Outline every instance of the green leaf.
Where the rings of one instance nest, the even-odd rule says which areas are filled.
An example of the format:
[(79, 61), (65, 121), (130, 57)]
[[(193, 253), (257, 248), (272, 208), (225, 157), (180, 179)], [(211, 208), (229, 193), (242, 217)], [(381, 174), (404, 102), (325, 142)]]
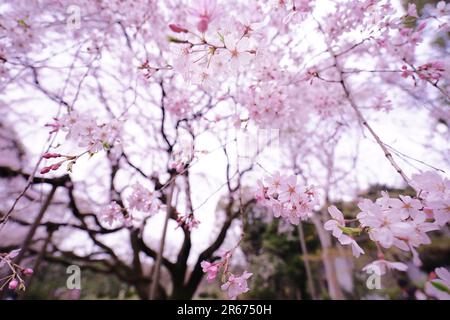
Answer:
[(188, 43), (188, 41), (179, 39), (173, 36), (169, 35), (167, 38), (169, 42), (178, 43)]
[(361, 233), (362, 229), (360, 228), (343, 227), (342, 227), (339, 228), (346, 234), (351, 236), (354, 235), (359, 235)]
[(446, 286), (440, 282), (432, 281), (431, 282), (431, 283), (433, 286), (439, 290), (447, 293), (450, 294), (450, 289)]
[(103, 147), (105, 150), (109, 150), (111, 147), (109, 143), (105, 141), (105, 142), (102, 143)]
[(73, 172), (72, 169), (73, 171), (73, 166), (75, 163), (74, 161), (70, 161), (69, 163), (68, 161), (67, 167), (67, 171), (69, 172)]
[(20, 19), (17, 21), (19, 25), (25, 28), (28, 27), (28, 26), (25, 21), (24, 19)]
[(412, 16), (405, 16), (403, 19), (403, 24), (406, 28), (410, 28), (410, 29), (414, 28), (416, 24), (417, 18)]

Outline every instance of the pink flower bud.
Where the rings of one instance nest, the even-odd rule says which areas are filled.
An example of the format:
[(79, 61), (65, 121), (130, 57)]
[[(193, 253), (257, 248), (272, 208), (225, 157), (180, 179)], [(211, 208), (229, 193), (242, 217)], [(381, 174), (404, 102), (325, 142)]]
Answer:
[(197, 29), (201, 32), (203, 33), (207, 31), (209, 23), (209, 19), (202, 18), (198, 23), (197, 25)]
[(28, 276), (33, 275), (34, 272), (33, 269), (29, 268), (27, 268), (23, 270), (23, 274)]
[(182, 163), (178, 163), (175, 168), (177, 172), (178, 173), (179, 173), (183, 172), (184, 168), (184, 164)]
[(14, 279), (10, 281), (8, 287), (11, 290), (15, 290), (17, 287), (19, 283), (17, 279)]
[(58, 170), (60, 168), (61, 164), (62, 163), (57, 163), (50, 166), (51, 170)]
[(61, 157), (61, 155), (57, 153), (52, 153), (48, 152), (43, 154), (43, 158), (48, 159), (52, 158), (56, 158)]
[(177, 165), (177, 163), (175, 162), (171, 162), (169, 165), (169, 169), (176, 169)]
[(45, 174), (49, 172), (51, 169), (51, 167), (46, 167), (42, 168), (40, 172), (41, 174)]
[(173, 32), (178, 33), (187, 33), (188, 31), (188, 30), (178, 25), (174, 24), (169, 24), (169, 27)]

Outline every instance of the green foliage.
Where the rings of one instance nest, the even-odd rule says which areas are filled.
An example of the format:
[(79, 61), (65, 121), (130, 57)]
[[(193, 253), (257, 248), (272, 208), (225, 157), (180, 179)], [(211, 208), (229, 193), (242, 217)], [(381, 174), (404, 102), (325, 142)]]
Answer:
[[(26, 299), (69, 299), (69, 291), (66, 286), (67, 277), (69, 276), (66, 272), (66, 267), (59, 264), (47, 264), (42, 265), (38, 273), (36, 272), (29, 287), (28, 287), (24, 297)], [(132, 289), (115, 277), (110, 275), (96, 273), (92, 271), (81, 269), (81, 284), (80, 299), (137, 299), (137, 296)]]
[[(254, 276), (252, 280), (252, 289), (248, 295), (249, 298), (258, 299), (309, 299), (310, 297), (306, 287), (306, 276), (298, 234), (298, 230), (295, 228), (287, 232), (279, 232), (280, 224), (280, 220), (267, 221), (267, 218), (272, 214), (264, 208), (255, 205), (247, 211), (247, 220), (244, 226), (245, 232), (245, 237), (241, 246), (251, 265), (250, 269), (254, 272)], [(314, 234), (314, 228), (310, 225), (304, 224), (304, 232), (308, 248), (312, 254), (319, 249), (318, 239)], [(312, 263), (313, 266), (319, 264)]]

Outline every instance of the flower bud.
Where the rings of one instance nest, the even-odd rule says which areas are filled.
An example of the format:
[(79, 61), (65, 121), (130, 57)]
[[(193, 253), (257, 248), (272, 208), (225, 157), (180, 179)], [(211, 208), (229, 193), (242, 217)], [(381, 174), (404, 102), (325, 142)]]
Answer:
[(14, 279), (9, 282), (8, 288), (11, 290), (15, 290), (17, 287), (19, 283), (17, 279), (14, 278)]
[(173, 32), (178, 33), (187, 33), (188, 31), (188, 30), (178, 25), (174, 24), (169, 24), (169, 27)]
[(27, 268), (23, 270), (23, 274), (28, 276), (33, 275), (34, 272), (33, 269), (29, 268)]
[(197, 29), (201, 32), (203, 33), (207, 31), (209, 23), (209, 20), (204, 18), (200, 20), (197, 25)]
[(51, 170), (58, 170), (60, 168), (61, 164), (62, 163), (57, 163), (50, 166)]
[(46, 167), (42, 168), (40, 172), (41, 174), (45, 174), (49, 172), (51, 169), (51, 167)]
[(46, 159), (61, 157), (61, 155), (57, 153), (53, 153), (47, 152), (48, 153), (44, 153), (42, 157)]

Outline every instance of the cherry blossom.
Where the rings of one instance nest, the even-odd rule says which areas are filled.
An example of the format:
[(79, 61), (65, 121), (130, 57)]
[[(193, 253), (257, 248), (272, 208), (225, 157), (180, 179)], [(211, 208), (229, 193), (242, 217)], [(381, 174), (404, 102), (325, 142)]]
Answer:
[(228, 298), (231, 300), (235, 300), (236, 299), (238, 295), (248, 292), (249, 290), (247, 283), (247, 281), (253, 274), (246, 271), (245, 270), (243, 274), (239, 276), (235, 276), (234, 274), (230, 274), (226, 283), (224, 283), (221, 287), (222, 290), (227, 290), (228, 294)]
[(449, 14), (450, 12), (450, 3), (446, 3), (446, 1), (439, 1), (436, 6), (435, 13), (435, 14), (437, 17), (441, 17)]
[(111, 227), (112, 226), (117, 222), (123, 222), (124, 218), (123, 210), (117, 202), (113, 201), (105, 207), (100, 211), (100, 219)]
[(224, 36), (224, 44), (227, 49), (225, 54), (225, 58), (230, 64), (230, 69), (237, 71), (247, 66), (250, 62), (252, 58), (252, 55), (248, 38), (246, 37), (242, 37), (240, 38), (233, 34), (229, 34)]
[(325, 222), (324, 226), (325, 230), (332, 231), (333, 236), (336, 237), (339, 242), (343, 245), (351, 245), (353, 257), (354, 256), (358, 258), (361, 254), (364, 254), (364, 251), (358, 244), (354, 239), (354, 238), (344, 233), (344, 231), (353, 233), (354, 232), (359, 232), (359, 229), (350, 228), (346, 228), (345, 223), (344, 217), (341, 211), (334, 206), (332, 206), (327, 209), (333, 219)]
[(30, 276), (34, 273), (33, 269), (29, 268), (25, 268), (17, 264), (14, 260), (20, 253), (21, 249), (16, 249), (6, 254), (4, 253), (0, 253), (0, 272), (7, 268), (7, 275), (0, 279), (0, 291), (7, 285), (9, 290), (15, 290), (19, 287), (19, 290), (25, 290), (25, 282), (24, 277)]
[(200, 223), (200, 221), (196, 219), (194, 215), (191, 213), (192, 214), (179, 215), (177, 219), (178, 227), (181, 227), (189, 231), (191, 231), (195, 228), (197, 228)]
[[(376, 210), (365, 211), (367, 208), (367, 202), (371, 201), (366, 199), (366, 203), (359, 206), (363, 211), (357, 215), (357, 217), (361, 223), (361, 226), (370, 228), (369, 234), (372, 240), (380, 243), (383, 247), (388, 248), (392, 246), (396, 237), (402, 237), (408, 235), (412, 230), (411, 226), (403, 221), (399, 211), (387, 209), (388, 210), (383, 210), (383, 206), (377, 203), (373, 205), (376, 206)], [(374, 207), (370, 205), (369, 207)]]
[[(221, 287), (231, 300), (249, 290), (247, 282), (253, 273), (236, 274), (233, 256), (247, 234), (247, 212), (268, 213), (268, 222), (278, 218), (279, 232), (296, 230), (301, 220), (308, 224), (307, 242), (314, 236), (323, 259), (316, 263), (324, 271), (330, 298), (341, 299), (331, 256), (335, 245), (351, 246), (353, 257), (378, 255), (378, 259), (363, 267), (364, 272), (375, 268), (380, 276), (391, 270), (405, 271), (407, 258), (420, 267), (424, 247), (436, 237), (446, 237), (450, 216), (450, 180), (446, 177), (447, 163), (449, 76), (446, 48), (433, 45), (448, 41), (450, 4), (444, 1), (423, 5), (382, 0), (317, 1), (309, 0), (221, 1), (72, 0), (70, 4), (83, 10), (79, 25), (73, 25), (63, 0), (18, 1), (4, 0), (0, 17), (0, 92), (4, 94), (0, 102), (0, 176), (2, 192), (0, 227), (27, 229), (32, 239), (51, 240), (43, 259), (78, 257), (93, 270), (108, 270), (143, 298), (177, 297), (192, 298), (201, 282), (199, 270), (204, 272), (209, 283), (220, 277)], [(248, 132), (274, 128), (280, 132), (281, 155), (273, 162), (274, 153), (266, 145), (247, 166), (243, 165), (236, 130)], [(0, 254), (0, 267), (8, 273), (1, 279), (0, 288), (24, 290), (26, 276), (33, 276), (34, 270), (15, 264), (19, 250)], [(405, 190), (398, 197), (383, 191), (377, 199), (359, 199), (358, 208), (342, 213), (337, 207), (374, 182)], [(448, 298), (448, 270), (437, 268), (438, 278), (426, 285), (431, 296)], [(190, 248), (198, 245), (196, 228), (207, 211), (214, 225), (201, 250)], [(40, 241), (23, 247), (25, 257), (35, 259)], [(420, 125), (413, 132), (409, 132), (411, 113)], [(157, 228), (162, 228), (160, 241), (149, 241)], [(320, 225), (325, 208), (332, 218)], [(109, 258), (120, 261), (119, 268), (111, 268)], [(146, 223), (164, 208), (168, 213)], [(379, 162), (378, 155), (392, 170), (388, 172)], [(45, 210), (45, 218), (41, 222), (35, 214)], [(125, 241), (112, 241), (120, 235), (129, 235)], [(273, 173), (264, 177), (257, 167)], [(245, 190), (256, 186), (254, 197)], [(411, 137), (418, 150), (405, 141)], [(387, 261), (383, 257), (395, 257), (400, 261)], [(214, 158), (223, 149), (225, 158)], [(211, 190), (217, 177), (219, 189)], [(227, 247), (229, 241), (236, 241), (234, 248)], [(152, 266), (151, 280), (145, 273)], [(90, 239), (80, 244), (73, 239)]]
[[(362, 199), (358, 205), (361, 210), (357, 215), (357, 220), (360, 225), (354, 229), (346, 227), (343, 215), (335, 206), (331, 206), (328, 210), (333, 219), (328, 221), (324, 225), (325, 229), (331, 231), (342, 245), (351, 244), (354, 256), (359, 256), (363, 251), (352, 237), (354, 233), (358, 234), (363, 231), (368, 233), (371, 240), (375, 242), (383, 248), (388, 249), (392, 247), (396, 247), (402, 250), (411, 252), (414, 264), (420, 267), (421, 263), (417, 248), (425, 244), (430, 244), (431, 240), (427, 233), (436, 230), (448, 222), (448, 212), (446, 203), (448, 202), (448, 180), (433, 172), (426, 172), (422, 174), (413, 176), (412, 184), (416, 189), (420, 198), (414, 198), (410, 196), (399, 195), (399, 198), (391, 198), (387, 192), (382, 192), (382, 196), (374, 202), (369, 199)], [(431, 211), (433, 222), (426, 220)], [(397, 265), (387, 265), (392, 267)]]
[(410, 217), (414, 219), (419, 213), (419, 210), (421, 210), (423, 206), (420, 200), (412, 198), (409, 196), (398, 195), (402, 203), (400, 204), (399, 213), (402, 217)]
[(185, 117), (191, 110), (191, 103), (188, 95), (184, 93), (176, 96), (175, 95), (171, 96), (165, 97), (165, 106), (168, 111), (174, 115), (178, 117)]
[(419, 18), (417, 11), (416, 5), (413, 3), (408, 3), (407, 14), (412, 17)]
[(119, 120), (113, 120), (107, 123), (102, 124), (98, 124), (95, 118), (93, 118), (86, 114), (81, 114), (76, 111), (73, 111), (58, 120), (63, 131), (67, 132), (66, 139), (71, 139), (78, 143), (78, 146), (86, 148), (90, 153), (95, 153), (103, 149), (103, 148), (108, 149), (112, 146), (120, 134), (121, 124)]
[(442, 177), (435, 172), (428, 171), (421, 174), (413, 175), (412, 180), (412, 184), (416, 189), (420, 197), (424, 199), (424, 205), (426, 208), (432, 215), (435, 221), (438, 226), (443, 226), (450, 221), (450, 212), (449, 208), (450, 196), (450, 180)]
[(207, 31), (211, 23), (215, 20), (222, 14), (222, 10), (217, 4), (217, 0), (202, 0), (194, 2), (194, 6), (188, 9), (188, 13), (195, 17), (197, 19), (196, 24), (197, 30), (203, 33)]
[(342, 228), (345, 227), (345, 222), (344, 217), (341, 211), (334, 206), (330, 206), (328, 209), (329, 214), (331, 215), (333, 219), (326, 222), (325, 222), (324, 226), (325, 230), (333, 231), (332, 232), (333, 236), (339, 239), (343, 234)]
[(133, 209), (152, 215), (156, 214), (160, 210), (162, 205), (159, 196), (159, 192), (155, 191), (153, 192), (147, 189), (139, 183), (135, 183), (132, 188), (132, 192), (127, 199), (129, 208)]
[(207, 261), (203, 261), (202, 260), (201, 265), (203, 272), (207, 273), (207, 278), (208, 282), (210, 282), (214, 281), (216, 277), (220, 267), (220, 264), (215, 263), (211, 263)]
[(360, 255), (365, 253), (364, 251), (355, 240), (351, 237), (344, 234), (339, 237), (338, 240), (342, 245), (351, 245), (352, 253), (354, 257), (358, 258)]
[(399, 262), (393, 262), (382, 259), (371, 262), (367, 265), (361, 270), (370, 273), (374, 273), (381, 276), (382, 275), (386, 274), (387, 270), (391, 270), (406, 271), (408, 268), (406, 264)]
[(297, 177), (294, 175), (287, 177), (281, 177), (277, 171), (274, 175), (268, 176), (265, 180), (266, 184), (259, 181), (259, 185), (255, 196), (261, 204), (272, 209), (275, 218), (281, 217), (290, 223), (295, 225), (299, 224), (300, 220), (305, 220), (311, 217), (313, 209), (316, 204), (317, 194), (315, 190), (312, 186), (308, 187), (304, 187), (297, 183)]
[(247, 281), (253, 274), (246, 271), (240, 276), (236, 276), (229, 271), (230, 266), (233, 255), (239, 244), (242, 239), (242, 236), (238, 243), (230, 250), (223, 250), (220, 254), (220, 260), (215, 262), (202, 261), (200, 265), (202, 268), (203, 272), (207, 273), (207, 278), (208, 282), (212, 282), (217, 276), (220, 270), (222, 270), (222, 274), (221, 281), (222, 283), (221, 288), (223, 291), (227, 290), (228, 298), (232, 300), (236, 299), (238, 295), (249, 291)]
[(265, 181), (268, 185), (267, 190), (266, 192), (274, 198), (275, 198), (279, 195), (281, 191), (281, 187), (283, 183), (282, 180), (283, 179), (280, 174), (279, 172), (275, 172), (272, 176), (267, 177)]
[(426, 283), (425, 288), (425, 292), (429, 295), (434, 297), (440, 300), (450, 300), (450, 273), (445, 267), (435, 268), (435, 273), (438, 278), (432, 280)]

